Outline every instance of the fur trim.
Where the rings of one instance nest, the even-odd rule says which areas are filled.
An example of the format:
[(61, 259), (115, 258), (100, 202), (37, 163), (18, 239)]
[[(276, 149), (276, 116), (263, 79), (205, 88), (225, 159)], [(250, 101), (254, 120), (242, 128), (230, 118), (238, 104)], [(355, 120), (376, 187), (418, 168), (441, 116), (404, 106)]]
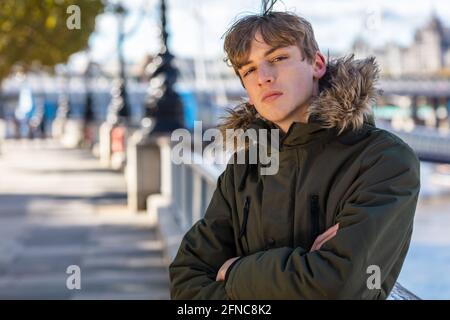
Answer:
[(372, 57), (362, 60), (353, 60), (353, 56), (345, 57), (336, 60), (327, 66), (327, 72), (320, 82), (320, 85), (322, 89), (318, 97), (313, 100), (308, 110), (308, 118), (312, 117), (321, 123), (322, 127), (327, 128), (338, 128), (339, 134), (346, 129), (358, 130), (363, 126), (364, 120), (372, 114), (372, 105), (375, 104), (378, 92), (374, 85), (378, 79), (379, 69), (374, 57)]
[[(246, 102), (244, 102), (233, 108), (227, 108), (226, 111), (229, 115), (221, 118), (222, 123), (218, 126), (224, 140), (220, 142), (225, 150), (235, 150), (235, 151), (248, 148), (249, 141), (243, 138), (244, 133), (255, 120), (259, 119), (263, 119), (257, 112), (254, 106)], [(242, 132), (238, 132), (240, 128)], [(228, 129), (234, 129), (232, 130), (226, 130)]]
[(221, 118), (222, 122), (220, 123), (219, 128), (224, 137), (226, 129), (242, 129), (245, 131), (250, 125), (253, 122), (257, 119), (263, 119), (257, 112), (254, 106), (246, 102), (244, 102), (233, 108), (227, 108), (226, 111), (229, 115)]

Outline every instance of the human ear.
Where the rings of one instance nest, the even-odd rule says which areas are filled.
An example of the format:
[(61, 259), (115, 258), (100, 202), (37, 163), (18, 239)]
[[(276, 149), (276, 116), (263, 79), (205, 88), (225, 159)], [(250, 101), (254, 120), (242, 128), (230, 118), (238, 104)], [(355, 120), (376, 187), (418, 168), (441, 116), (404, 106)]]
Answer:
[(315, 55), (315, 58), (313, 66), (313, 77), (316, 79), (320, 79), (325, 74), (326, 70), (326, 61), (324, 56), (318, 51), (317, 51)]

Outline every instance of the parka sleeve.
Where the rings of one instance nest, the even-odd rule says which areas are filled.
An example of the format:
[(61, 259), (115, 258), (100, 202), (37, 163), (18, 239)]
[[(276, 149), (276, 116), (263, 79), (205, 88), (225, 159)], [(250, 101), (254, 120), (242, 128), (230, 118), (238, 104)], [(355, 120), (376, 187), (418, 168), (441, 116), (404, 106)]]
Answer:
[(172, 299), (203, 299), (228, 300), (223, 281), (218, 282), (215, 280), (218, 271), (224, 262), (229, 259), (236, 256), (236, 250), (232, 226), (230, 202), (227, 199), (227, 190), (230, 190), (231, 183), (230, 179), (232, 166), (228, 165), (226, 170), (218, 179), (217, 185), (203, 219), (194, 224), (192, 228), (187, 232), (182, 241), (177, 254), (175, 258), (169, 267), (170, 281), (170, 291)]
[[(419, 162), (415, 154), (405, 143), (391, 142), (376, 145), (361, 161), (359, 174), (351, 185), (338, 210), (335, 223), (339, 223), (340, 227), (335, 237), (325, 243), (320, 250), (308, 252), (303, 248), (282, 247), (256, 253), (240, 259), (230, 271), (226, 284), (226, 290), (230, 299), (360, 299), (366, 297), (387, 297), (396, 279), (388, 278), (400, 271), (396, 262), (404, 260), (411, 238), (413, 221), (420, 187)], [(367, 281), (370, 275), (367, 268), (372, 265), (379, 266), (381, 282), (393, 283), (391, 287), (369, 292)]]

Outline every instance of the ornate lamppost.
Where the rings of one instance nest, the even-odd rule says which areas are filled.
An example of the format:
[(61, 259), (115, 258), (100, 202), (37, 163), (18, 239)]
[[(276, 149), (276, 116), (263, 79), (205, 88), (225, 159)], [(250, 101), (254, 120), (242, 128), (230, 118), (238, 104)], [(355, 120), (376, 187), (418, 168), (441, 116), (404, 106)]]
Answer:
[(145, 117), (142, 123), (143, 127), (148, 131), (148, 134), (155, 133), (167, 133), (179, 128), (184, 127), (183, 105), (179, 96), (174, 89), (174, 85), (177, 79), (178, 73), (177, 69), (173, 65), (174, 56), (170, 52), (168, 46), (168, 38), (166, 13), (167, 9), (165, 0), (161, 0), (160, 4), (161, 26), (161, 48), (158, 54), (146, 68), (146, 73), (150, 76), (149, 94), (145, 107)]
[(126, 12), (125, 8), (119, 3), (114, 6), (113, 11), (118, 16), (118, 34), (117, 47), (119, 67), (119, 71), (118, 78), (114, 82), (113, 90), (111, 91), (112, 97), (108, 110), (107, 121), (112, 125), (116, 125), (123, 122), (128, 123), (130, 113), (126, 87), (125, 66), (123, 50), (123, 44), (125, 36), (124, 29), (124, 23)]
[(91, 88), (91, 83), (93, 70), (92, 69), (93, 64), (90, 60), (84, 73), (85, 87), (85, 106), (83, 114), (83, 145), (84, 145), (90, 148), (92, 147), (95, 141), (94, 136), (94, 128), (93, 128), (95, 120), (93, 96)]
[(161, 20), (161, 49), (159, 53), (146, 68), (146, 72), (150, 79), (149, 92), (145, 106), (145, 116), (141, 123), (143, 129), (138, 131), (131, 137), (127, 151), (127, 173), (128, 205), (131, 211), (141, 211), (146, 209), (148, 196), (157, 193), (165, 196), (169, 188), (170, 179), (165, 169), (170, 159), (167, 158), (167, 152), (170, 142), (170, 134), (173, 130), (184, 127), (183, 105), (180, 98), (173, 88), (177, 78), (177, 71), (172, 64), (174, 58), (167, 46), (168, 34), (166, 28), (166, 2), (161, 0), (160, 6)]

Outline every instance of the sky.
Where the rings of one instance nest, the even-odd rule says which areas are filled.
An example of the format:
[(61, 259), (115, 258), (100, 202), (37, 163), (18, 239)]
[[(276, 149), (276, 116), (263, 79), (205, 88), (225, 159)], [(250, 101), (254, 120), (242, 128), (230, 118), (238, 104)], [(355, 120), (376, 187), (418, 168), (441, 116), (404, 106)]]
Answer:
[[(414, 30), (426, 23), (433, 11), (450, 27), (450, 0), (374, 0), (370, 1), (352, 0), (282, 0), (275, 5), (275, 10), (292, 11), (303, 16), (312, 23), (321, 52), (342, 53), (349, 53), (352, 43), (357, 36), (365, 38), (374, 46), (381, 46), (387, 42), (395, 42), (407, 46), (412, 40)], [(223, 43), (222, 36), (235, 19), (246, 14), (260, 12), (260, 0), (167, 0), (168, 12), (169, 46), (171, 52), (180, 57), (224, 58), (222, 47)], [(138, 62), (146, 53), (155, 54), (159, 48), (159, 0), (128, 0), (122, 2), (129, 10), (125, 23), (127, 32), (131, 30), (124, 45), (125, 59), (129, 62)], [(105, 13), (97, 17), (95, 33), (90, 38), (91, 57), (95, 61), (105, 64), (114, 63), (116, 56), (117, 20), (111, 13)], [(75, 64), (84, 59), (81, 55), (75, 55), (71, 61)]]

